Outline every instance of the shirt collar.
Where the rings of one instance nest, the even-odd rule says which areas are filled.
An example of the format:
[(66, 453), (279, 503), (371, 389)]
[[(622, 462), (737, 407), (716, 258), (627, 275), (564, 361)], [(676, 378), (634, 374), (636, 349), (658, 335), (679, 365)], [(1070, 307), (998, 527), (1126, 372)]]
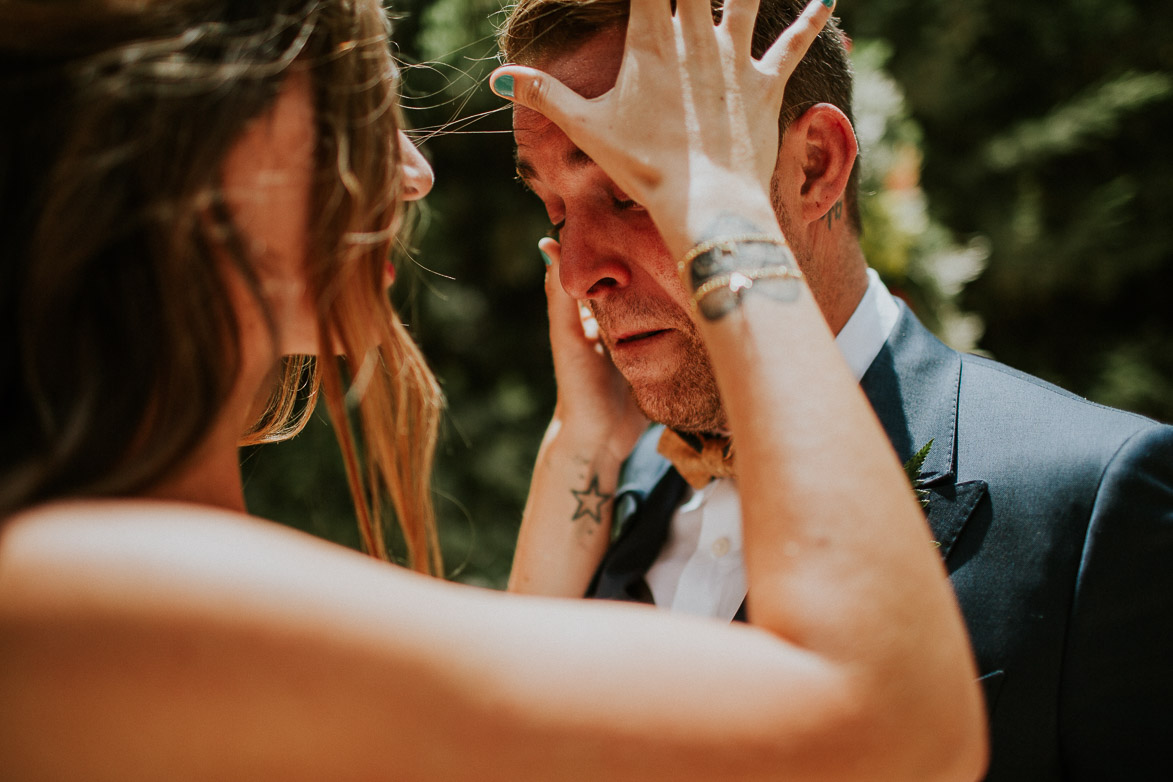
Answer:
[(854, 312), (835, 339), (837, 345), (857, 381), (861, 379), (884, 345), (896, 324), (899, 316), (899, 308), (894, 298), (873, 269), (868, 268), (868, 286)]

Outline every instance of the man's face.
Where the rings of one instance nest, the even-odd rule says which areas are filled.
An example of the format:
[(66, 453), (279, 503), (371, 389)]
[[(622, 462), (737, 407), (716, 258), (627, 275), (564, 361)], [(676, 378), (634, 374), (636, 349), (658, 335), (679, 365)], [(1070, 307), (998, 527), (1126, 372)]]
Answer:
[[(602, 340), (614, 363), (631, 386), (637, 402), (647, 417), (683, 431), (709, 432), (724, 429), (725, 419), (709, 358), (691, 315), (690, 299), (678, 277), (675, 259), (670, 257), (648, 213), (617, 188), (613, 181), (553, 123), (534, 111), (517, 106), (513, 117), (519, 172), (528, 186), (541, 198), (561, 241), (560, 283), (571, 296), (589, 303), (599, 324)], [(623, 29), (615, 28), (597, 34), (576, 49), (541, 61), (538, 66), (584, 96), (595, 97), (613, 86), (623, 50)]]

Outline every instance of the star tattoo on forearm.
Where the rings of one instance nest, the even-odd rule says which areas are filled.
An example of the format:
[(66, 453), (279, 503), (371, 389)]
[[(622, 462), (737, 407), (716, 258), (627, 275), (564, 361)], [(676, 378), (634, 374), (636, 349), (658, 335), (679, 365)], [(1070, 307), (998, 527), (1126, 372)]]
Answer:
[(612, 494), (602, 492), (599, 488), (597, 475), (591, 477), (590, 485), (584, 490), (570, 490), (577, 503), (577, 506), (571, 520), (575, 521), (584, 517), (592, 519), (597, 523), (601, 523), (604, 506), (612, 499)]

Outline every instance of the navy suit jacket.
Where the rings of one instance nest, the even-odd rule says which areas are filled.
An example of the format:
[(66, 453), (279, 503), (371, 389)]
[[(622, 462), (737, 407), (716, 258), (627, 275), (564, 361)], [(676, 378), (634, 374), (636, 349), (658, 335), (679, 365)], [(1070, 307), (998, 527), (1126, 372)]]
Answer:
[[(934, 443), (920, 476), (930, 491), (927, 518), (949, 573), (970, 634), (986, 695), (992, 751), (988, 780), (1173, 780), (1173, 755), (1165, 743), (1173, 738), (1173, 427), (1088, 402), (1054, 386), (990, 360), (953, 351), (934, 338), (903, 306), (897, 326), (861, 382), (902, 463), (932, 438)], [(660, 426), (645, 435), (625, 465), (617, 493), (613, 542), (591, 585), (590, 597), (651, 601), (643, 576), (660, 551), (686, 484), (656, 451)]]

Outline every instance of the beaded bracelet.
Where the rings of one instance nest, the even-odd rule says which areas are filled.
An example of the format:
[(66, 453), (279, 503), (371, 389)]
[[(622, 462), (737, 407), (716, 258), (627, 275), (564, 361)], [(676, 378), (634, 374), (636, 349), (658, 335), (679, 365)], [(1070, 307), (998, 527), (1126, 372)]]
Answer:
[(678, 272), (684, 280), (693, 262), (700, 256), (717, 249), (724, 255), (736, 255), (736, 244), (751, 243), (769, 244), (787, 247), (785, 240), (773, 234), (757, 233), (748, 233), (739, 235), (720, 237), (700, 242), (689, 250), (678, 263)]
[(720, 290), (726, 290), (739, 300), (742, 292), (752, 288), (756, 280), (771, 279), (790, 279), (799, 280), (804, 277), (798, 269), (785, 266), (770, 266), (739, 270), (719, 275), (705, 281), (693, 292), (692, 303), (694, 310), (699, 309), (702, 300), (707, 296)]

